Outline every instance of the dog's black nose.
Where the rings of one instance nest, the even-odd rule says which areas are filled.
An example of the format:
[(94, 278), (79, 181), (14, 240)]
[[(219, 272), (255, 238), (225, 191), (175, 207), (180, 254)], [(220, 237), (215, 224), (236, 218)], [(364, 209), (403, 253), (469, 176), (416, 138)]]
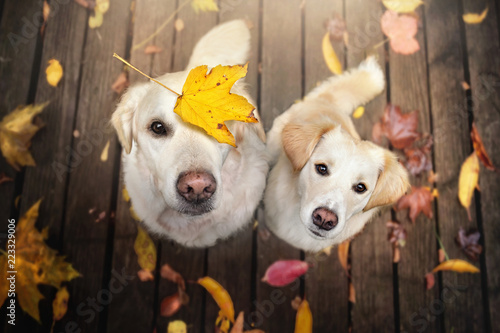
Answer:
[(208, 200), (213, 194), (216, 190), (216, 183), (215, 179), (212, 174), (205, 172), (201, 172), (191, 171), (189, 172), (185, 172), (180, 175), (177, 182), (177, 190), (180, 195), (187, 201), (191, 203), (202, 203)]
[(320, 208), (315, 209), (312, 215), (312, 219), (313, 223), (321, 229), (328, 231), (334, 228), (338, 223), (338, 218), (336, 214), (332, 211), (324, 207), (320, 207)]

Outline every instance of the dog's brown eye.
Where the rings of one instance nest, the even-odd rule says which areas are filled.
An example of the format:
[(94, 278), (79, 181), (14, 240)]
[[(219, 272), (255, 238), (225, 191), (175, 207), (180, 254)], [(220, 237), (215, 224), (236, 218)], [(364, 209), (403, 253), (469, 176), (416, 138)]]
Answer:
[(366, 186), (362, 183), (360, 183), (354, 186), (354, 191), (360, 194), (365, 192), (367, 190)]
[(328, 169), (326, 165), (322, 164), (317, 164), (315, 165), (317, 173), (321, 175), (323, 175), (323, 176), (328, 174)]
[(151, 125), (151, 127), (150, 127), (153, 132), (158, 135), (164, 135), (167, 133), (165, 125), (162, 122), (158, 121), (154, 121)]

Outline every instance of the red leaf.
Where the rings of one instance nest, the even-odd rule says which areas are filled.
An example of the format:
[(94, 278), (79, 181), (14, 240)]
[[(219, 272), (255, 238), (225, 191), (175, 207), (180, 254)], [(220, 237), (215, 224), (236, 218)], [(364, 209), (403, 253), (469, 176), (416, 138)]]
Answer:
[(265, 282), (272, 286), (281, 287), (279, 286), (284, 286), (292, 282), (297, 278), (306, 273), (309, 267), (308, 263), (304, 261), (294, 260), (285, 260), (281, 261), (277, 261), (267, 268), (264, 276), (261, 281)]
[(383, 15), (381, 19), (381, 28), (385, 35), (390, 38), (390, 45), (394, 52), (406, 55), (417, 52), (420, 48), (419, 44), (415, 37), (418, 31), (418, 23), (416, 17), (407, 15), (399, 15), (395, 11), (387, 10)]
[(400, 149), (410, 147), (413, 142), (421, 136), (417, 131), (418, 123), (418, 110), (407, 114), (402, 114), (400, 107), (389, 103), (386, 107), (382, 120), (382, 132), (390, 141), (393, 147)]
[(432, 161), (430, 155), (432, 144), (432, 136), (429, 135), (426, 140), (423, 146), (419, 147), (415, 147), (405, 148), (404, 151), (407, 159), (405, 165), (409, 172), (414, 176), (418, 175), (423, 172), (432, 170)]
[(428, 290), (432, 289), (435, 283), (435, 278), (433, 273), (431, 272), (432, 273), (428, 273), (425, 275), (426, 283), (426, 289)]
[(496, 167), (494, 165), (485, 149), (484, 145), (475, 125), (473, 122), (471, 132), (470, 134), (474, 149), (479, 159), (487, 169), (494, 171), (498, 171)]
[(424, 187), (416, 187), (412, 186), (412, 193), (403, 196), (396, 204), (396, 210), (400, 210), (409, 208), (409, 217), (413, 223), (422, 211), (428, 218), (432, 218), (432, 208), (431, 204), (434, 198), (432, 194), (428, 188)]
[(180, 308), (182, 304), (180, 298), (179, 293), (176, 293), (176, 294), (169, 296), (166, 297), (162, 300), (160, 308), (160, 312), (161, 316), (168, 317), (169, 317), (176, 313)]
[(457, 243), (462, 249), (469, 259), (476, 261), (480, 258), (479, 257), (482, 252), (482, 246), (478, 242), (481, 236), (480, 232), (478, 231), (471, 230), (467, 233), (464, 228), (461, 227), (458, 232), (458, 234), (455, 239)]

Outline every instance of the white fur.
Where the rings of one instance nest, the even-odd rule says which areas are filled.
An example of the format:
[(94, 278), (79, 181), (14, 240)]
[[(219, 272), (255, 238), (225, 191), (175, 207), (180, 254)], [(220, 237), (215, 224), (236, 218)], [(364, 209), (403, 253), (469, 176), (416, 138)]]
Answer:
[[(227, 238), (250, 222), (264, 190), (268, 166), (265, 149), (263, 130), (260, 124), (246, 124), (230, 121), (225, 124), (239, 140), (237, 148), (219, 143), (200, 129), (182, 121), (173, 111), (177, 96), (152, 81), (131, 87), (125, 94), (113, 115), (112, 120), (125, 151), (122, 158), (124, 167), (124, 180), (135, 211), (149, 230), (189, 247), (203, 247), (213, 245), (217, 240)], [(225, 23), (209, 31), (197, 44), (185, 71), (163, 75), (158, 80), (175, 91), (180, 92), (190, 69), (199, 65), (215, 66), (219, 64), (226, 65), (244, 64), (247, 60), (250, 34), (244, 22), (239, 20)], [(217, 189), (210, 200), (214, 209), (201, 215), (181, 214), (183, 202), (176, 189), (177, 180), (182, 171), (201, 170), (212, 173), (217, 183)], [(150, 130), (151, 122), (159, 120), (168, 125), (170, 133), (167, 137), (156, 137)], [(253, 104), (242, 83), (238, 81), (231, 91), (244, 96)], [(253, 112), (258, 117), (257, 109)]]
[[(404, 192), (408, 186), (407, 174), (397, 161), (392, 153), (367, 141), (362, 141), (357, 133), (349, 116), (356, 107), (369, 101), (384, 89), (384, 75), (374, 58), (368, 58), (358, 68), (339, 76), (332, 77), (307, 95), (304, 101), (297, 103), (277, 118), (268, 134), (268, 142), (267, 147), (271, 157), (271, 170), (264, 198), (267, 225), (276, 235), (295, 247), (308, 251), (318, 251), (351, 238), (361, 231), (378, 210), (378, 206), (368, 210), (373, 193), (384, 172), (390, 173), (390, 181), (394, 183), (394, 196)], [(291, 132), (296, 138), (295, 142), (306, 136), (299, 132), (311, 126), (324, 127), (326, 132), (320, 132), (317, 142), (313, 140), (313, 146), (305, 164), (297, 171), (292, 160), (304, 151), (286, 151), (285, 144), (284, 131), (287, 126), (294, 126), (295, 132)], [(338, 225), (330, 231), (321, 230), (313, 224), (311, 216), (314, 210), (324, 206), (338, 215)], [(325, 177), (316, 172), (315, 164), (326, 164), (330, 173)], [(359, 183), (365, 184), (368, 190), (361, 194), (355, 192), (352, 187)]]

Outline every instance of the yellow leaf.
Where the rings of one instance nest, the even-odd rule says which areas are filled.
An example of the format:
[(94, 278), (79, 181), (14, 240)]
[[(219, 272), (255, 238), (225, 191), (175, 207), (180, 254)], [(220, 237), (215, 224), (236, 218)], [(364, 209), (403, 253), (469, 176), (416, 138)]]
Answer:
[(103, 14), (104, 14), (109, 10), (110, 2), (109, 0), (96, 0), (95, 3), (95, 10)]
[(48, 83), (52, 86), (55, 87), (57, 86), (63, 75), (63, 69), (59, 61), (55, 59), (50, 59), (48, 62), (48, 66), (46, 69), (46, 75)]
[(296, 317), (295, 328), (294, 332), (297, 333), (312, 333), (313, 321), (312, 314), (308, 303), (307, 300), (303, 300), (300, 305), (297, 312)]
[(348, 273), (348, 254), (350, 243), (350, 241), (345, 241), (338, 246), (338, 255), (341, 265), (346, 273), (347, 275)]
[(187, 327), (186, 323), (180, 320), (174, 320), (176, 321), (169, 322), (167, 329), (167, 333), (187, 333)]
[(200, 10), (205, 12), (208, 11), (219, 11), (218, 7), (215, 1), (213, 0), (192, 0), (192, 1), (191, 5), (197, 14)]
[(338, 75), (342, 73), (342, 65), (339, 60), (330, 42), (329, 37), (329, 33), (327, 32), (324, 36), (322, 42), (322, 50), (325, 62), (332, 73)]
[(103, 22), (103, 14), (102, 12), (95, 9), (94, 10), (94, 16), (90, 16), (89, 19), (89, 23), (88, 23), (90, 28), (94, 29), (99, 27), (102, 26)]
[(110, 141), (108, 140), (101, 154), (100, 159), (102, 162), (106, 162), (108, 158), (108, 154), (110, 143)]
[(204, 287), (212, 296), (215, 301), (219, 307), (223, 315), (233, 323), (235, 322), (234, 315), (234, 308), (232, 300), (228, 292), (216, 281), (209, 276), (202, 278), (198, 279), (197, 283)]
[[(40, 232), (35, 228), (35, 223), (38, 217), (38, 212), (41, 201), (39, 199), (23, 216), (17, 223), (16, 232), (16, 248), (15, 265), (11, 266), (11, 262), (6, 262), (6, 253), (0, 254), (0, 277), (1, 281), (6, 281), (8, 270), (17, 271), (16, 276), (16, 297), (22, 309), (40, 323), (40, 319), (38, 305), (43, 296), (38, 289), (38, 284), (43, 284), (52, 286), (59, 289), (62, 282), (71, 280), (81, 275), (70, 264), (64, 261), (64, 257), (58, 255), (57, 251), (49, 247), (44, 243), (47, 236), (47, 228)], [(2, 304), (5, 299), (3, 294), (0, 298)], [(4, 290), (2, 282), (0, 291)]]
[(457, 259), (452, 259), (443, 262), (436, 267), (432, 270), (432, 273), (435, 273), (439, 271), (453, 271), (461, 273), (467, 272), (470, 273), (479, 273), (480, 271), (478, 268), (467, 262), (463, 260)]
[(138, 264), (143, 270), (151, 272), (155, 269), (157, 256), (155, 244), (145, 230), (138, 225), (138, 233), (134, 245), (134, 249), (138, 257)]
[(383, 3), (387, 9), (394, 11), (398, 13), (409, 13), (414, 12), (416, 8), (423, 4), (423, 1), (419, 0), (382, 0)]
[(0, 123), (0, 148), (4, 157), (10, 165), (18, 171), (23, 166), (35, 166), (35, 162), (29, 150), (31, 143), (31, 139), (35, 134), (44, 124), (33, 124), (33, 118), (37, 115), (42, 112), (44, 108), (48, 105), (48, 102), (41, 104), (24, 106), (20, 106), (10, 113), (5, 116)]
[(254, 123), (259, 121), (253, 115), (254, 106), (249, 103), (245, 98), (236, 94), (231, 94), (230, 91), (235, 82), (246, 75), (248, 64), (244, 66), (237, 65), (233, 66), (216, 66), (207, 74), (207, 66), (200, 66), (191, 70), (183, 87), (182, 95), (178, 97), (174, 110), (183, 120), (204, 129), (207, 133), (222, 143), (226, 143), (235, 146), (235, 140), (233, 136), (229, 131), (224, 122), (230, 120), (234, 120)]
[(478, 187), (479, 169), (479, 159), (474, 151), (464, 162), (462, 165), (459, 177), (459, 187), (458, 192), (459, 200), (462, 206), (466, 208), (469, 216), (469, 220), (471, 220), (470, 211), (470, 206), (472, 198), (474, 193), (474, 189)]
[(353, 118), (358, 119), (362, 117), (365, 111), (365, 107), (363, 106), (359, 106), (358, 109), (357, 107), (353, 113)]
[(483, 12), (479, 14), (475, 13), (468, 13), (463, 15), (463, 19), (465, 23), (472, 24), (478, 24), (482, 22), (486, 17), (489, 9), (487, 6), (486, 8)]
[(57, 292), (52, 304), (53, 308), (53, 319), (54, 321), (58, 321), (63, 318), (67, 311), (68, 306), (69, 294), (69, 293), (66, 287), (63, 287)]
[(130, 197), (128, 191), (125, 186), (124, 186), (122, 190), (122, 196), (125, 201), (128, 202), (130, 201)]

